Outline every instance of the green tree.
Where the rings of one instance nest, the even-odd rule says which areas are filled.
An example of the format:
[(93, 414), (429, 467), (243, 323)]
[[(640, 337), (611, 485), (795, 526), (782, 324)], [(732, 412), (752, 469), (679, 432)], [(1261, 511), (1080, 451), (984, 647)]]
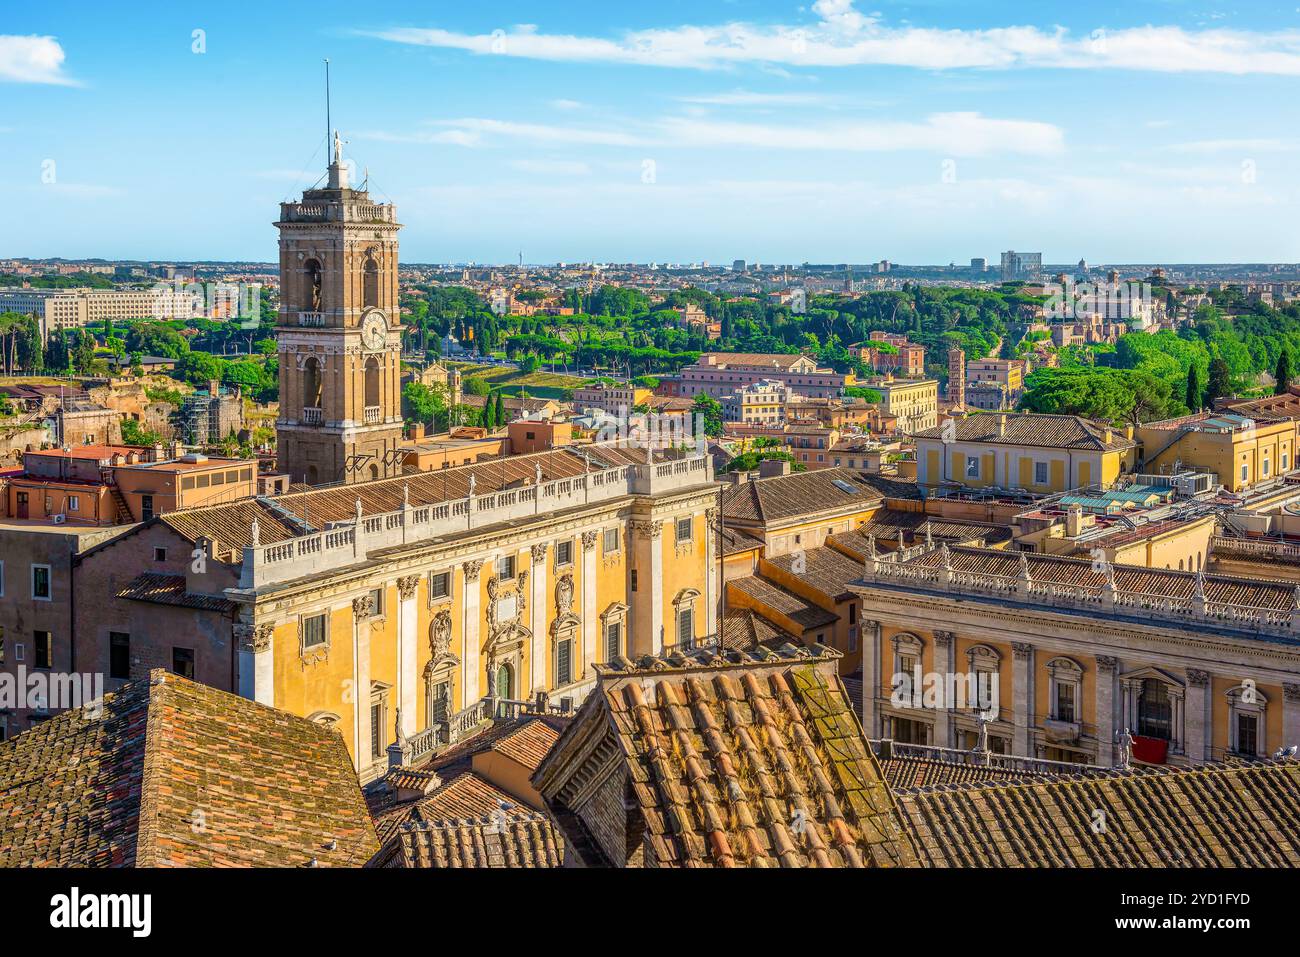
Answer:
[(1215, 400), (1231, 394), (1231, 372), (1225, 360), (1216, 356), (1209, 364), (1208, 380), (1205, 396), (1205, 405), (1212, 406)]
[(1191, 412), (1199, 412), (1202, 407), (1202, 392), (1196, 365), (1192, 365), (1188, 368), (1185, 396), (1185, 402)]
[(1294, 374), (1292, 368), (1290, 350), (1284, 346), (1280, 352), (1274, 375), (1275, 381), (1274, 393), (1279, 395), (1286, 393)]
[(716, 399), (706, 393), (700, 393), (695, 398), (692, 405), (692, 415), (698, 418), (702, 416), (703, 430), (706, 436), (715, 437), (722, 435), (724, 431), (724, 423), (722, 406)]

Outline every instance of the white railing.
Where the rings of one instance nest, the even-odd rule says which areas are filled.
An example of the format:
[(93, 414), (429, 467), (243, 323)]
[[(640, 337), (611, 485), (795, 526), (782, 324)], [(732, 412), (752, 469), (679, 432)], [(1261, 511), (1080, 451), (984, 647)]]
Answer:
[(319, 407), (304, 407), (302, 411), (302, 416), (301, 421), (306, 424), (315, 425), (320, 425), (323, 421), (323, 410)]
[(325, 327), (325, 314), (322, 312), (300, 311), (298, 314), (298, 325), (301, 327)]
[(985, 596), (1052, 607), (1065, 607), (1097, 614), (1124, 615), (1203, 624), (1217, 623), (1238, 629), (1292, 636), (1300, 633), (1300, 603), (1285, 609), (1254, 607), (1208, 600), (1203, 597), (1180, 598), (1123, 590), (1109, 586), (1088, 586), (1032, 580), (1019, 576), (1005, 576), (933, 566), (893, 563), (880, 558), (867, 558), (862, 583), (895, 582), (950, 594)]
[(1211, 557), (1221, 552), (1227, 555), (1237, 554), (1261, 558), (1300, 561), (1300, 545), (1281, 542), (1221, 537), (1216, 535), (1211, 540)]
[(363, 516), (357, 521), (272, 544), (244, 547), (240, 587), (248, 588), (295, 579), (354, 563), (372, 551), (505, 522), (523, 520), (590, 503), (607, 501), (634, 494), (657, 494), (712, 481), (711, 460), (707, 455), (694, 455), (666, 464), (621, 466), (523, 487), (424, 505), (412, 505), (389, 512)]
[(365, 424), (375, 424), (381, 421), (382, 417), (382, 408), (379, 406), (366, 406), (364, 409), (364, 420)]

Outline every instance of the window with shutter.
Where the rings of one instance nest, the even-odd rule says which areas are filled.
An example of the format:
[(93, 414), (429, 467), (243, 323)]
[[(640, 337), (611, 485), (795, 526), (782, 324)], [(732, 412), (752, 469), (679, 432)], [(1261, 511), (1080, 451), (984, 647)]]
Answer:
[(613, 622), (606, 625), (606, 637), (607, 649), (606, 660), (611, 661), (617, 657), (621, 652), (621, 623)]
[(693, 647), (694, 631), (694, 621), (692, 609), (681, 609), (678, 613), (677, 631), (678, 643), (684, 650)]
[(571, 662), (571, 654), (572, 642), (569, 638), (558, 642), (557, 653), (557, 665), (556, 682), (557, 686), (563, 686), (568, 684), (572, 681)]

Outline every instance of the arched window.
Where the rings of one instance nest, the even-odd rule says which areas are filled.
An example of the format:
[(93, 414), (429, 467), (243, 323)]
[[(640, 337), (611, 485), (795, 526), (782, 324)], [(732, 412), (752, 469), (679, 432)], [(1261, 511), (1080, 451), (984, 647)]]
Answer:
[(363, 308), (379, 307), (379, 267), (373, 256), (367, 256), (363, 269)]
[(379, 407), (380, 403), (380, 372), (379, 363), (374, 356), (367, 359), (365, 366), (365, 406), (369, 408)]
[(304, 261), (305, 289), (304, 301), (307, 306), (307, 311), (318, 312), (323, 310), (322, 268), (320, 262), (316, 259), (312, 258)]
[(319, 361), (314, 357), (309, 357), (305, 362), (303, 368), (303, 404), (305, 408), (321, 409), (321, 378)]

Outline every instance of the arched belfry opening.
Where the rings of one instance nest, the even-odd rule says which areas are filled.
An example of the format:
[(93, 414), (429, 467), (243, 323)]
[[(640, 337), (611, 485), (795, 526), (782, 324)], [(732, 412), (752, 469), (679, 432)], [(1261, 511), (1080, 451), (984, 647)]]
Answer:
[(322, 396), (322, 380), (319, 360), (313, 356), (306, 360), (303, 367), (303, 407), (317, 409), (321, 408)]
[(373, 254), (368, 254), (363, 265), (363, 308), (379, 307), (379, 266)]
[(380, 368), (378, 360), (373, 356), (367, 359), (365, 366), (365, 381), (364, 385), (365, 403), (366, 408), (374, 408), (380, 406)]
[(321, 263), (316, 258), (309, 258), (304, 263), (304, 269), (305, 285), (303, 301), (308, 308), (304, 311), (319, 312), (323, 311), (323, 274)]

